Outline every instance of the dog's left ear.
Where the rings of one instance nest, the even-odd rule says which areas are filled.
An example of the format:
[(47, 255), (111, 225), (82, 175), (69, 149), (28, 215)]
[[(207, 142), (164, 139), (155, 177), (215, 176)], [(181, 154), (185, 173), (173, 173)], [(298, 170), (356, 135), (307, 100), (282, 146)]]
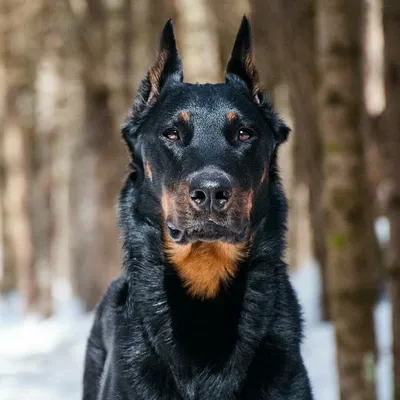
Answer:
[(260, 103), (260, 88), (259, 75), (254, 63), (252, 45), (251, 31), (249, 21), (245, 15), (243, 18), (238, 32), (236, 38), (230, 59), (228, 62), (226, 72), (226, 81), (239, 78), (246, 84), (257, 103)]

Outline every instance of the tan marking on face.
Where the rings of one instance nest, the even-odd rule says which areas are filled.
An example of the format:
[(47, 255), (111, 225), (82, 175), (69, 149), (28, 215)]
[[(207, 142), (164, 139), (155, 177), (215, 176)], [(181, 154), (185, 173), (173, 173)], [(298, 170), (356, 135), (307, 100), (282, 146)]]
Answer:
[(212, 243), (199, 242), (191, 244), (181, 245), (177, 244), (171, 240), (165, 231), (164, 238), (164, 242), (165, 252), (169, 260), (174, 266), (187, 289), (190, 294), (194, 297), (206, 299), (214, 298), (218, 293), (222, 285), (234, 277), (237, 271), (237, 266), (240, 260), (244, 258), (246, 253), (247, 244), (230, 244), (222, 242), (210, 242)]
[(178, 118), (183, 121), (188, 122), (190, 119), (190, 115), (187, 111), (183, 111), (178, 114)]
[(252, 210), (253, 203), (253, 199), (254, 193), (252, 189), (247, 196), (246, 209), (246, 213), (249, 218)]
[(229, 121), (231, 122), (238, 118), (238, 114), (234, 112), (231, 111), (227, 113), (226, 116), (228, 120)]
[(161, 206), (162, 208), (164, 221), (167, 221), (169, 219), (176, 220), (179, 209), (184, 212), (186, 208), (190, 207), (189, 203), (182, 194), (183, 189), (183, 193), (188, 193), (188, 189), (187, 185), (181, 185), (182, 191), (175, 192), (174, 190), (169, 189), (165, 189), (162, 191), (161, 202)]
[(260, 185), (261, 187), (261, 184), (265, 181), (267, 173), (267, 163), (265, 163), (264, 166), (263, 172), (261, 178)]
[(147, 177), (148, 177), (151, 182), (152, 180), (152, 173), (151, 166), (149, 161), (146, 161), (145, 164), (145, 172)]
[(168, 217), (170, 208), (169, 205), (169, 197), (167, 191), (163, 191), (162, 193), (161, 204), (164, 218), (166, 219)]

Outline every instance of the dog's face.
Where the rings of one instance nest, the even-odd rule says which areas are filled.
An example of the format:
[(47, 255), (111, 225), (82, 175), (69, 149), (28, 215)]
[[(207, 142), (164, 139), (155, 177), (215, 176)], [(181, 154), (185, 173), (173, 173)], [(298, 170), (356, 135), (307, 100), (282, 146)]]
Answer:
[(181, 244), (204, 242), (220, 242), (235, 244), (245, 241), (248, 235), (253, 205), (260, 192), (267, 189), (270, 163), (276, 146), (285, 139), (289, 129), (275, 116), (259, 90), (257, 73), (252, 60), (250, 32), (248, 22), (244, 17), (226, 72), (226, 83), (197, 85), (183, 83), (182, 67), (177, 50), (171, 23), (167, 23), (162, 36), (159, 57), (142, 85), (140, 102), (136, 104), (136, 112), (143, 115), (134, 133), (131, 129), (124, 132), (135, 162), (143, 171), (144, 185), (156, 195), (160, 203), (165, 232), (174, 243)]
[(202, 241), (223, 241), (231, 243), (241, 242), (245, 239), (255, 193), (266, 182), (268, 165), (275, 143), (271, 129), (264, 120), (255, 103), (246, 93), (242, 93), (229, 85), (198, 85), (180, 84), (163, 93), (154, 109), (154, 116), (145, 123), (143, 131), (142, 152), (146, 177), (160, 199), (168, 233), (174, 242), (183, 243)]

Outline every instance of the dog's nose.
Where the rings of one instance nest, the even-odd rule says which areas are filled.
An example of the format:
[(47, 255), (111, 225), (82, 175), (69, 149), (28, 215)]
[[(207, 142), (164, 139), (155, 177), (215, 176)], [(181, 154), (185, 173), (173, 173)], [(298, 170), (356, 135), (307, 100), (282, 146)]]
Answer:
[(232, 194), (232, 186), (228, 178), (222, 173), (202, 173), (193, 177), (190, 182), (189, 193), (191, 199), (196, 207), (204, 211), (220, 211), (226, 206)]

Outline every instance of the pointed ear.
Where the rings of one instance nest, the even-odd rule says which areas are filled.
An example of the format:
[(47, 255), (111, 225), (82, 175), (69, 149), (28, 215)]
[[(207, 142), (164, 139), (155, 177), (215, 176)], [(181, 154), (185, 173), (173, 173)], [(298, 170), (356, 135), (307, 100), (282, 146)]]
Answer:
[(140, 149), (136, 147), (138, 134), (140, 127), (148, 113), (151, 107), (157, 100), (163, 87), (170, 81), (183, 82), (183, 75), (182, 64), (177, 50), (172, 21), (170, 19), (166, 24), (162, 32), (157, 60), (139, 85), (137, 96), (136, 96), (126, 122), (122, 128), (122, 135), (133, 157), (136, 161), (140, 159)]
[(228, 81), (237, 78), (241, 79), (248, 87), (254, 97), (256, 102), (260, 103), (259, 95), (260, 89), (259, 76), (253, 60), (252, 44), (251, 31), (248, 19), (244, 16), (242, 19), (240, 27), (238, 32), (236, 38), (230, 59), (227, 65), (226, 74), (226, 81)]
[(179, 82), (183, 82), (183, 72), (181, 60), (177, 49), (172, 20), (170, 19), (166, 24), (163, 30), (161, 37), (157, 59), (156, 61), (150, 70), (147, 77), (149, 90), (147, 99), (147, 103), (154, 104), (162, 89), (168, 80), (174, 80)]

